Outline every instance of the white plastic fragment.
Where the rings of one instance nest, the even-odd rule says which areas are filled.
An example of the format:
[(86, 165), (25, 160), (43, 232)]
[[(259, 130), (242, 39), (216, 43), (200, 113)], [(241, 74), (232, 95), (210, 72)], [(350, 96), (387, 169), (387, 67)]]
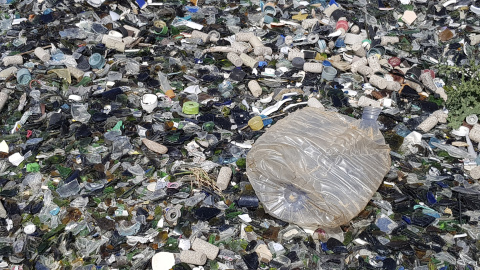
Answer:
[(7, 217), (7, 213), (6, 210), (1, 202), (0, 203), (0, 218), (5, 218)]
[(17, 153), (19, 152), (15, 153), (11, 155), (10, 155), (8, 159), (10, 163), (11, 163), (15, 166), (17, 166), (24, 161), (24, 157), (19, 153)]
[(271, 261), (273, 257), (272, 254), (267, 245), (263, 244), (259, 244), (255, 249), (255, 253), (256, 252), (258, 256), (260, 261), (264, 263), (267, 263)]
[(154, 94), (144, 94), (141, 101), (141, 105), (144, 110), (148, 113), (150, 113), (157, 107), (158, 103), (158, 97)]
[(153, 256), (151, 260), (152, 264), (152, 269), (155, 270), (168, 270), (172, 268), (175, 264), (175, 258), (173, 253), (165, 252), (159, 252)]
[(480, 15), (480, 8), (478, 7), (476, 7), (472, 5), (470, 7), (470, 11), (471, 11), (477, 15)]
[(190, 240), (182, 238), (183, 239), (179, 239), (179, 242), (178, 247), (182, 250), (189, 250), (191, 248), (191, 244)]
[(9, 152), (9, 147), (5, 140), (2, 140), (4, 141), (0, 142), (0, 152), (8, 154)]
[(406, 10), (401, 18), (402, 20), (403, 21), (409, 25), (410, 25), (416, 20), (417, 16), (415, 12), (410, 10)]
[(461, 126), (457, 129), (453, 129), (451, 133), (456, 136), (463, 137), (467, 136), (469, 134), (469, 130), (468, 127), (462, 126)]
[(110, 35), (103, 35), (102, 39), (102, 43), (108, 48), (114, 49), (118, 51), (123, 52), (125, 51), (125, 44), (121, 38)]
[(24, 232), (28, 235), (33, 234), (36, 230), (36, 226), (33, 224), (29, 224), (24, 227)]
[(239, 215), (238, 217), (245, 222), (249, 223), (249, 222), (253, 221), (252, 220), (248, 214), (241, 214), (243, 215)]

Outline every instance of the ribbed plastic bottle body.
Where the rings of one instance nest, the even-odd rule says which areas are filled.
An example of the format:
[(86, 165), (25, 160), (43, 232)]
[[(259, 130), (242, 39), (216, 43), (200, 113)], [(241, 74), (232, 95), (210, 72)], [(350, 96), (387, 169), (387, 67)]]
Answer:
[(385, 142), (384, 138), (379, 129), (379, 127), (377, 121), (378, 117), (380, 114), (382, 110), (382, 108), (378, 107), (365, 107), (362, 115), (362, 119), (359, 126), (361, 129), (365, 130), (368, 135), (371, 136), (372, 140), (379, 144), (385, 144)]

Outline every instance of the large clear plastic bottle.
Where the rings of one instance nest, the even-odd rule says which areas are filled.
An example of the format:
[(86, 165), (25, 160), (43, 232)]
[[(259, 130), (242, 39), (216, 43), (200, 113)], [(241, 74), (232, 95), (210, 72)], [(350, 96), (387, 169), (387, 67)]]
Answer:
[(314, 228), (319, 227), (334, 228), (347, 223), (365, 207), (382, 182), (383, 178), (390, 168), (390, 150), (378, 128), (376, 118), (381, 111), (376, 108), (367, 107), (361, 121), (335, 112), (329, 112), (316, 108), (305, 108), (291, 114), (273, 126), (257, 140), (247, 156), (247, 174), (256, 194), (269, 214), (280, 219), (305, 227)]

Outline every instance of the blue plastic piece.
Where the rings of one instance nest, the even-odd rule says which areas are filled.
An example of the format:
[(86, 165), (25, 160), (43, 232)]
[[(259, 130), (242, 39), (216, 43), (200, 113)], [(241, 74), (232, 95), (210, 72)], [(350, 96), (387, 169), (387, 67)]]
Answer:
[(440, 218), (441, 216), (438, 212), (430, 210), (424, 209), (422, 211), (423, 214), (436, 218)]
[(433, 204), (437, 203), (437, 201), (434, 194), (430, 191), (428, 191), (427, 194), (427, 200), (429, 204)]
[(260, 115), (263, 120), (264, 127), (265, 126), (267, 126), (273, 123), (273, 119), (264, 119), (269, 117), (268, 116), (262, 115)]
[(50, 211), (50, 214), (54, 216), (55, 216), (60, 212), (60, 208), (58, 207), (56, 207), (56, 208)]
[(186, 6), (186, 8), (188, 11), (189, 12), (193, 13), (197, 13), (199, 9), (199, 7), (197, 6)]
[(327, 5), (326, 0), (312, 0), (310, 3), (311, 5), (316, 4), (320, 4), (325, 8)]
[(224, 102), (218, 102), (214, 103), (214, 106), (221, 106), (228, 105), (232, 104), (233, 101), (232, 100), (228, 100)]
[(258, 61), (258, 65), (259, 67), (266, 66), (267, 66), (268, 63), (264, 61), (260, 61), (259, 63)]
[(387, 232), (385, 233), (391, 232), (390, 225), (391, 224), (393, 224), (393, 221), (388, 218), (384, 218), (382, 217), (378, 219), (377, 220), (375, 224), (382, 232)]
[(326, 60), (325, 59), (322, 63), (324, 67), (327, 66), (332, 66), (330, 62)]
[(446, 184), (440, 181), (436, 182), (433, 182), (443, 188), (447, 188), (450, 187)]
[(407, 224), (411, 224), (411, 219), (407, 216), (402, 216), (402, 220), (406, 222)]
[(136, 2), (141, 9), (145, 8), (147, 5), (146, 1), (144, 0), (136, 0)]
[(346, 46), (343, 38), (338, 38), (335, 43), (335, 46), (338, 48), (344, 47)]

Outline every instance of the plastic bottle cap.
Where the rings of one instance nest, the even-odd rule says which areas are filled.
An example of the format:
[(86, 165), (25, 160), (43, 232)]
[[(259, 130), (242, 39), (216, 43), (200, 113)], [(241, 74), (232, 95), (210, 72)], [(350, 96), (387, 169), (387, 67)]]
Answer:
[(379, 59), (382, 55), (382, 54), (381, 50), (380, 50), (376, 48), (371, 48), (367, 53), (367, 58), (368, 58), (373, 55), (376, 55)]
[(300, 69), (304, 67), (303, 66), (305, 62), (304, 58), (296, 57), (292, 59), (292, 65), (295, 67)]
[(391, 57), (388, 61), (389, 64), (393, 67), (399, 66), (401, 63), (401, 59), (397, 57)]
[(275, 4), (270, 2), (266, 4), (265, 5), (263, 10), (265, 14), (275, 16), (276, 14)]
[(344, 47), (345, 47), (345, 43), (343, 38), (338, 38), (335, 43), (335, 46), (339, 48)]
[(36, 226), (34, 224), (30, 224), (24, 227), (24, 232), (28, 235), (33, 234), (36, 230)]
[(469, 125), (473, 125), (477, 123), (478, 122), (478, 118), (476, 114), (472, 114), (466, 117), (466, 121)]
[(199, 112), (199, 103), (191, 101), (188, 101), (183, 104), (182, 112), (186, 114), (192, 115), (194, 114), (198, 114)]
[(273, 17), (269, 16), (270, 15), (265, 15), (264, 18), (264, 22), (265, 24), (269, 24), (273, 22)]
[(106, 61), (105, 60), (103, 56), (102, 57), (99, 53), (95, 53), (90, 56), (89, 61), (90, 66), (95, 69), (100, 69), (104, 66)]
[(255, 116), (248, 121), (248, 125), (249, 125), (251, 129), (255, 131), (260, 130), (264, 127), (264, 124), (261, 116)]
[(77, 60), (77, 68), (83, 71), (87, 71), (90, 70), (91, 67), (87, 60), (83, 56), (81, 57)]
[(25, 68), (21, 68), (17, 73), (17, 82), (20, 84), (25, 85), (29, 83), (31, 79), (31, 75), (29, 70)]
[(168, 32), (168, 28), (169, 27), (165, 26), (161, 29), (163, 30), (159, 33), (162, 34), (166, 34)]
[(344, 20), (339, 20), (337, 23), (336, 28), (337, 30), (341, 28), (345, 30), (346, 32), (348, 29), (348, 22)]

